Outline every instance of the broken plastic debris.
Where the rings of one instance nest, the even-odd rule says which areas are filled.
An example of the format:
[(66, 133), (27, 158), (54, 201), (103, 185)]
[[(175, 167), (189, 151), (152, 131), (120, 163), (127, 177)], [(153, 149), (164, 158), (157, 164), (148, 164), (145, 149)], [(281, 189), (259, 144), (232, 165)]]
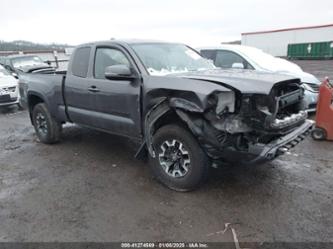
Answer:
[(230, 228), (231, 231), (233, 236), (233, 240), (235, 247), (235, 249), (249, 249), (247, 248), (241, 248), (239, 242), (236, 231), (235, 229), (231, 227), (231, 223), (225, 223), (225, 225), (224, 230), (218, 231), (214, 233), (207, 234), (207, 236), (210, 236), (218, 234), (225, 234), (226, 231)]
[(225, 225), (224, 230), (218, 231), (214, 233), (207, 234), (207, 236), (210, 236), (218, 234), (224, 234), (227, 230), (230, 224), (231, 226), (231, 223), (230, 223), (225, 223)]

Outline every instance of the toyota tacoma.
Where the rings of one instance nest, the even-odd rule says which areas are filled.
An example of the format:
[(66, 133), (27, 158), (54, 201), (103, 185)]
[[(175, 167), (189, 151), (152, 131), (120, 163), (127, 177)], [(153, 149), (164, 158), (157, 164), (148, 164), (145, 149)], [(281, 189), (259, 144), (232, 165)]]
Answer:
[(251, 71), (237, 71), (217, 69), (213, 64), (191, 48), (182, 44), (151, 41), (127, 40), (110, 40), (79, 45), (73, 53), (66, 72), (53, 72), (49, 74), (22, 74), (19, 82), (22, 101), (29, 109), (31, 121), (41, 142), (49, 144), (59, 141), (62, 125), (68, 122), (74, 123), (137, 140), (141, 143), (136, 156), (140, 158), (147, 157), (154, 176), (167, 187), (180, 191), (192, 190), (205, 180), (211, 166), (217, 166), (223, 163), (259, 163), (271, 160), (298, 144), (312, 128), (313, 122), (307, 119), (307, 113), (301, 108), (305, 90), (300, 85), (300, 79), (284, 75)]

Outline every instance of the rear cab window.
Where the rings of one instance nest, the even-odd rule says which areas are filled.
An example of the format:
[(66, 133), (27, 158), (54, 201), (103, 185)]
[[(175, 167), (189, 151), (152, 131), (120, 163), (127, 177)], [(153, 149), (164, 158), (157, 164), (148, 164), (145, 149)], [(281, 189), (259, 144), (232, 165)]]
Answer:
[(80, 47), (82, 48), (77, 48), (74, 54), (72, 64), (72, 74), (79, 77), (86, 78), (87, 76), (88, 71), (90, 54), (91, 48), (89, 47)]

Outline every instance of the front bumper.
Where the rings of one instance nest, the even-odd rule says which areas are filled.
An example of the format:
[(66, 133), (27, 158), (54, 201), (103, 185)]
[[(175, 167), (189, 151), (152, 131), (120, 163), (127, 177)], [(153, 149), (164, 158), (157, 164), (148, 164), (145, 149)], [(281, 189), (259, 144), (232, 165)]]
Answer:
[[(249, 145), (248, 151), (243, 151), (231, 150), (225, 151), (223, 158), (228, 162), (234, 163), (249, 164), (257, 164), (265, 162), (272, 160), (278, 156), (283, 154), (303, 140), (310, 132), (314, 126), (314, 121), (310, 120), (306, 120), (303, 124), (291, 132), (267, 144), (259, 143)], [(217, 161), (214, 161), (215, 164), (221, 164)]]
[(251, 147), (250, 148), (249, 153), (255, 156), (248, 163), (257, 163), (272, 160), (278, 156), (285, 153), (291, 148), (295, 146), (304, 139), (306, 135), (308, 135), (314, 126), (314, 121), (310, 120), (306, 120), (302, 125), (290, 133), (277, 139), (273, 141), (268, 144), (257, 144)]
[(305, 121), (308, 116), (307, 112), (305, 111), (300, 111), (299, 113), (290, 115), (291, 116), (280, 119), (276, 118), (270, 125), (271, 130), (272, 129), (276, 129), (280, 130), (287, 127), (290, 127), (297, 124), (302, 122)]
[[(18, 104), (19, 102), (19, 96), (18, 87), (17, 87), (13, 90), (8, 88), (4, 88), (0, 89), (1, 92), (2, 90), (2, 93), (0, 95), (0, 107), (8, 106)], [(3, 91), (4, 91), (6, 92), (3, 93)]]
[(11, 100), (7, 102), (8, 101), (4, 102), (0, 102), (0, 107), (2, 107), (18, 104), (19, 103), (19, 99), (18, 98), (15, 98), (11, 99)]

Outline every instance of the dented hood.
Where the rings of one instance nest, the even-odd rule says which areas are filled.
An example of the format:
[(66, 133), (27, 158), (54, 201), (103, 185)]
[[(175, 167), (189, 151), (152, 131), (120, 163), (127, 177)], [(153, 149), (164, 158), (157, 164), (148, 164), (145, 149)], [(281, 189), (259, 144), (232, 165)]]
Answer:
[(274, 85), (278, 83), (283, 84), (283, 83), (287, 84), (291, 79), (293, 82), (300, 83), (300, 79), (295, 78), (290, 76), (272, 73), (260, 72), (249, 70), (227, 70), (215, 69), (217, 70), (200, 71), (190, 72), (173, 75), (172, 76), (201, 80), (212, 82), (236, 89), (242, 93), (247, 94), (269, 94)]

